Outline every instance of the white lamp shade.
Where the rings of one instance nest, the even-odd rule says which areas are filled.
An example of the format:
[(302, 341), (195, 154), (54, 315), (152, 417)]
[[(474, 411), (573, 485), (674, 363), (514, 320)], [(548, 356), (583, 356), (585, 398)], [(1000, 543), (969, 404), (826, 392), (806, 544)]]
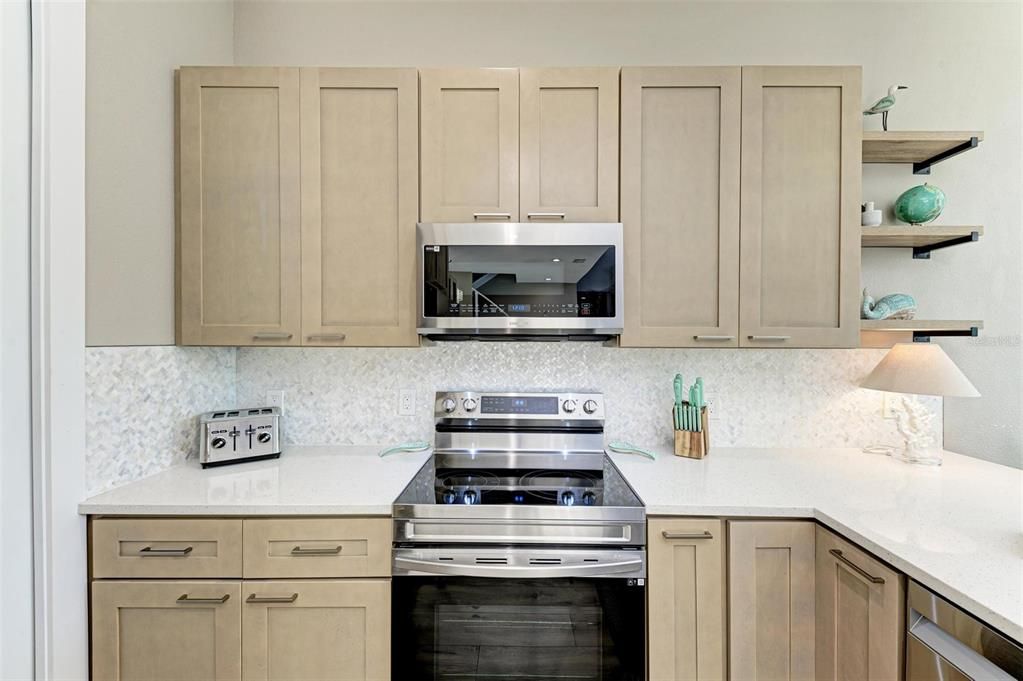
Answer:
[(890, 392), (951, 397), (978, 397), (980, 393), (956, 365), (938, 345), (930, 343), (901, 343), (895, 345), (861, 383), (861, 387)]

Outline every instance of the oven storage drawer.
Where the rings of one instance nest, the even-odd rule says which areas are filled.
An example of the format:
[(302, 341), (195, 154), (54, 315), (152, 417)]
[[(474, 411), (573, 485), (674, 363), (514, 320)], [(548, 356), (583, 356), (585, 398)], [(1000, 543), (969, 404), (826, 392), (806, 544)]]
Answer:
[(237, 578), (242, 576), (242, 519), (126, 518), (98, 518), (92, 522), (91, 542), (93, 578)]
[(245, 521), (244, 577), (249, 578), (313, 578), (386, 577), (390, 575), (391, 521), (387, 518), (297, 518), (293, 519), (249, 519)]
[(460, 544), (471, 543), (591, 545), (614, 546), (643, 546), (646, 538), (645, 522), (594, 522), (545, 520), (517, 520), (513, 523), (488, 519), (477, 520), (458, 518), (447, 519), (433, 518), (394, 518), (394, 542), (402, 544)]

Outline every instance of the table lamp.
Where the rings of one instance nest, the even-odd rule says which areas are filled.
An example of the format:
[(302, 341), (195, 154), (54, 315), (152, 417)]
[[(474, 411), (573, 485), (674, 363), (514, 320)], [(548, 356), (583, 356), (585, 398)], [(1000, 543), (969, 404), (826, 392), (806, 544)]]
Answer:
[(864, 388), (902, 394), (901, 409), (896, 412), (897, 428), (905, 440), (904, 449), (891, 452), (893, 457), (906, 462), (927, 465), (941, 465), (942, 457), (929, 426), (933, 416), (913, 395), (929, 395), (947, 397), (977, 397), (981, 394), (941, 348), (934, 343), (897, 343), (860, 384)]

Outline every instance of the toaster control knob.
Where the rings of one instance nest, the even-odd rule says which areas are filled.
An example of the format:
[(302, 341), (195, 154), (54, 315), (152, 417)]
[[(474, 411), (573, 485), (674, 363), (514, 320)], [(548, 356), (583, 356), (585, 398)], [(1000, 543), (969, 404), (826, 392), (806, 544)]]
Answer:
[(463, 408), (468, 412), (474, 411), (477, 405), (477, 401), (473, 398), (467, 398), (463, 400)]
[(575, 494), (571, 491), (566, 491), (561, 494), (561, 504), (567, 506), (573, 506), (575, 503)]
[(584, 402), (583, 409), (586, 414), (592, 414), (597, 411), (598, 405), (596, 401), (591, 399)]
[(445, 413), (452, 413), (456, 409), (457, 405), (454, 399), (450, 398), (445, 398), (442, 403), (442, 408)]
[(577, 401), (572, 399), (568, 399), (563, 402), (562, 407), (563, 411), (567, 413), (573, 413), (577, 406)]
[(257, 437), (258, 442), (264, 444), (269, 443), (272, 437), (271, 433), (265, 431), (258, 434)]
[(211, 447), (215, 449), (223, 448), (226, 444), (226, 439), (222, 437), (214, 437), (210, 442)]

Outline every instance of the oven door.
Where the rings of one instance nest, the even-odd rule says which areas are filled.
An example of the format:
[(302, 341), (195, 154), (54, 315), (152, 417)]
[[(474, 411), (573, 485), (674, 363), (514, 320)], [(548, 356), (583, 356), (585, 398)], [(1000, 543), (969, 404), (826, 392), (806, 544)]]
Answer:
[[(558, 679), (620, 681), (641, 681), (645, 675), (645, 579), (621, 576), (630, 566), (604, 576), (582, 570), (577, 573), (590, 576), (542, 576), (551, 574), (568, 575), (576, 571), (551, 572), (552, 562), (537, 564), (532, 577), (526, 567), (483, 562), (473, 576), (429, 573), (426, 565), (398, 568), (392, 582), (392, 678), (396, 681), (444, 680), (475, 681), (506, 679), (521, 681), (549, 681)], [(445, 572), (459, 572), (455, 565)]]
[(622, 257), (622, 225), (618, 223), (527, 224), (509, 223), (466, 224), (422, 224), (418, 225), (419, 270), (418, 274), (419, 332), (428, 336), (448, 334), (471, 335), (575, 335), (597, 334), (606, 336), (620, 333), (623, 324)]

